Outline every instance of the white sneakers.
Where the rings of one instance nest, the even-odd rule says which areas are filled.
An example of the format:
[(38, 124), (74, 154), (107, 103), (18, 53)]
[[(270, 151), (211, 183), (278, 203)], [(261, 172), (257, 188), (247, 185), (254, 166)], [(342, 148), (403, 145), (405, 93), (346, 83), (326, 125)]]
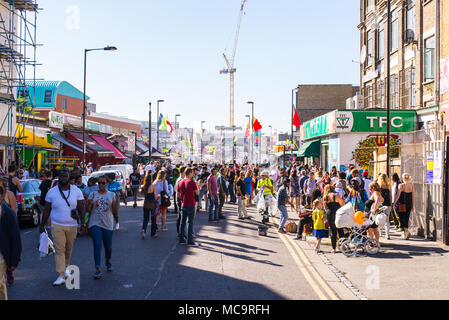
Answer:
[(53, 284), (53, 286), (59, 286), (65, 284), (65, 280), (64, 278), (59, 276)]

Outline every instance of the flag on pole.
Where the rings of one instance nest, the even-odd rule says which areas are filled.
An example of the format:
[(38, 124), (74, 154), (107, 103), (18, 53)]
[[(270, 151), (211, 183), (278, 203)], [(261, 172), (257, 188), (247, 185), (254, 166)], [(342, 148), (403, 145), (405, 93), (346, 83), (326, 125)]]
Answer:
[(293, 120), (293, 125), (297, 127), (299, 129), (301, 125), (301, 122), (299, 116), (298, 111), (295, 107), (295, 114)]
[(167, 118), (166, 120), (166, 126), (167, 124), (170, 128), (170, 133), (173, 133), (173, 128), (171, 124), (168, 120)]
[(247, 126), (245, 134), (245, 139), (249, 139), (248, 138), (250, 134), (250, 131), (249, 124), (247, 124)]
[(253, 130), (256, 132), (260, 131), (262, 128), (262, 126), (257, 119), (258, 118), (254, 118), (253, 121)]
[(234, 144), (237, 143), (237, 138), (235, 135), (233, 141)]

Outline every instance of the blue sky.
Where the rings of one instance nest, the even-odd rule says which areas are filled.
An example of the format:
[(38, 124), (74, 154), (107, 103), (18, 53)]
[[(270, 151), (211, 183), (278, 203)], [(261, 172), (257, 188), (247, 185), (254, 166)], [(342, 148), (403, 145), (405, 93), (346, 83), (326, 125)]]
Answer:
[[(138, 120), (148, 120), (148, 102), (153, 102), (154, 122), (156, 101), (162, 98), (161, 111), (170, 121), (179, 112), (181, 125), (199, 128), (202, 120), (206, 121), (205, 128), (213, 128), (217, 125), (229, 125), (229, 76), (218, 74), (225, 66), (222, 52), (231, 53), (241, 0), (141, 0), (137, 1), (75, 0), (39, 0), (39, 4), (43, 9), (38, 16), (38, 42), (44, 44), (38, 51), (38, 61), (43, 64), (38, 69), (38, 77), (48, 80), (65, 80), (83, 90), (83, 48), (96, 48), (112, 45), (119, 48), (114, 52), (92, 51), (88, 57), (87, 93), (97, 105), (97, 110)], [(323, 1), (286, 0), (247, 0), (235, 65), (237, 69), (235, 85), (235, 121), (238, 126), (246, 127), (250, 106), (246, 102), (255, 101), (255, 114), (267, 133), (269, 124), (282, 131), (290, 131), (291, 90), (299, 84), (330, 83), (359, 83), (359, 66), (351, 60), (359, 60), (359, 0)]]

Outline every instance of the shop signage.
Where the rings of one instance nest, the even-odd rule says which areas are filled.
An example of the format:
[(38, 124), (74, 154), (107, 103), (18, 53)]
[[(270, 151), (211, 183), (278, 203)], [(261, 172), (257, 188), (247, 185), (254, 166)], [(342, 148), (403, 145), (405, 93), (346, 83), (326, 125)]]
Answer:
[(50, 112), (49, 115), (49, 127), (52, 128), (63, 129), (64, 121), (64, 115), (60, 113), (54, 112)]
[(70, 125), (70, 126), (79, 128), (83, 126), (82, 120), (81, 118), (66, 114), (64, 114), (64, 124)]
[[(386, 132), (387, 128), (387, 116), (385, 111), (336, 111), (336, 132), (342, 133), (347, 132)], [(414, 111), (407, 112), (395, 111), (391, 111), (390, 116), (391, 132), (409, 132), (415, 130), (415, 125), (416, 115)]]
[(328, 133), (328, 114), (326, 114), (305, 123), (305, 136), (304, 138), (305, 140), (320, 136), (325, 135)]
[(433, 155), (427, 157), (427, 164), (426, 179), (426, 183), (429, 184), (433, 184), (434, 182), (433, 177), (434, 179), (434, 157)]
[(100, 123), (90, 121), (86, 120), (86, 129), (89, 130), (93, 131), (100, 132), (100, 127), (101, 129)]
[(433, 183), (436, 184), (441, 184), (442, 182), (442, 151), (434, 151), (433, 164)]
[(129, 136), (128, 139), (128, 152), (135, 152), (135, 137), (133, 136)]

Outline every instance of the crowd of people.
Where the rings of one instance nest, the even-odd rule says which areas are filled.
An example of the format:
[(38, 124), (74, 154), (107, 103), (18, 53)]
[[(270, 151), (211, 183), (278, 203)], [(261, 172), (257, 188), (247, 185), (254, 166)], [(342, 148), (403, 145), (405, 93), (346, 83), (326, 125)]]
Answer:
[[(273, 200), (280, 215), (279, 233), (286, 233), (285, 227), (289, 217), (288, 207), (301, 218), (294, 239), (302, 239), (305, 227), (311, 229), (317, 239), (316, 250), (320, 251), (320, 241), (325, 235), (324, 231), (327, 225), (334, 254), (336, 250), (337, 237), (345, 237), (344, 231), (336, 227), (335, 220), (337, 211), (347, 203), (351, 203), (355, 210), (365, 212), (368, 217), (382, 208), (388, 217), (384, 225), (379, 226), (374, 223), (369, 228), (369, 236), (379, 241), (379, 229), (384, 229), (385, 238), (390, 240), (390, 220), (402, 230), (404, 239), (409, 239), (408, 223), (410, 214), (414, 209), (414, 191), (410, 176), (405, 174), (400, 178), (396, 173), (392, 175), (392, 182), (384, 173), (373, 179), (368, 172), (350, 167), (346, 172), (338, 172), (335, 166), (329, 173), (318, 167), (296, 163), (287, 168), (260, 169), (259, 165), (218, 163), (214, 164), (173, 164), (169, 161), (153, 161), (146, 164), (137, 164), (129, 178), (133, 196), (133, 207), (137, 208), (138, 194), (143, 196), (143, 216), (140, 237), (145, 240), (150, 224), (150, 237), (156, 238), (159, 232), (167, 232), (167, 213), (172, 207), (177, 215), (176, 225), (179, 243), (195, 247), (194, 216), (201, 211), (207, 214), (209, 223), (214, 224), (227, 218), (222, 208), (226, 202), (237, 205), (239, 220), (252, 219), (247, 210), (249, 206), (262, 206), (261, 223), (268, 223)], [(82, 183), (82, 174), (89, 175), (95, 171), (91, 165), (83, 169), (76, 167), (71, 171), (64, 167), (59, 170), (48, 168), (39, 174), (33, 169), (22, 172), (13, 165), (8, 168), (8, 174), (0, 173), (0, 196), (2, 201), (0, 224), (0, 275), (6, 272), (8, 284), (14, 283), (13, 272), (20, 260), (21, 248), (20, 233), (14, 216), (17, 212), (16, 195), (23, 190), (20, 180), (25, 177), (42, 180), (40, 206), (42, 212), (40, 233), (46, 233), (51, 224), (51, 236), (54, 243), (57, 278), (53, 285), (57, 286), (65, 283), (74, 243), (77, 236), (88, 234), (92, 237), (94, 257), (94, 279), (102, 278), (101, 257), (104, 246), (106, 271), (112, 273), (112, 241), (114, 231), (119, 231), (119, 211), (121, 202), (127, 205), (126, 192), (116, 180), (115, 174), (111, 173), (89, 178), (87, 186)], [(6, 298), (6, 287), (2, 276), (0, 282), (0, 299)]]

